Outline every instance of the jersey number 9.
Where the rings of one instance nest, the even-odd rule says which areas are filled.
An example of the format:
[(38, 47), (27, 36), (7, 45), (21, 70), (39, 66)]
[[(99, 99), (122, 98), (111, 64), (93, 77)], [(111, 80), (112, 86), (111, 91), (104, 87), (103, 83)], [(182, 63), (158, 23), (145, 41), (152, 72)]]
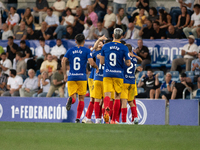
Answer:
[(116, 66), (116, 54), (115, 53), (111, 53), (109, 56), (110, 62), (111, 67), (112, 66)]

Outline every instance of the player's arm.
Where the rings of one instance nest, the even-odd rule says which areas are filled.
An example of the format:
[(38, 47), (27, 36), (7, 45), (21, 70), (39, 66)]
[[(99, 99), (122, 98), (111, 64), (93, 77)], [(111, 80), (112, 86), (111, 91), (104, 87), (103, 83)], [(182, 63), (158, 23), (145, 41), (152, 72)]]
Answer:
[(64, 76), (64, 80), (65, 79), (67, 78), (66, 71), (66, 63), (68, 59), (65, 57), (63, 57), (62, 62), (62, 68)]
[(100, 56), (100, 63), (102, 66), (105, 62), (105, 57), (104, 56)]
[(94, 61), (93, 58), (88, 58), (88, 61), (90, 65), (94, 68), (95, 68), (97, 73), (99, 72), (99, 68), (98, 67)]
[(142, 58), (138, 56), (133, 54), (134, 53), (130, 53), (130, 56), (133, 57), (137, 58), (140, 62), (142, 62)]
[(131, 64), (131, 60), (129, 59), (130, 60), (125, 60), (125, 62), (126, 66), (130, 66)]
[(93, 49), (97, 49), (98, 47), (99, 42), (104, 40), (108, 40), (107, 39), (104, 34), (103, 36), (98, 39), (95, 43)]

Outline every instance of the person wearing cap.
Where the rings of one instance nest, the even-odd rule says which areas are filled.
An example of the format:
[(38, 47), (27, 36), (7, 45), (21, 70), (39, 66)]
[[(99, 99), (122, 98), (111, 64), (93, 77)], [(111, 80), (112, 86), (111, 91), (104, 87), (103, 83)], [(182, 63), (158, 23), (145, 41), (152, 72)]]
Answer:
[(186, 37), (188, 38), (190, 34), (191, 31), (192, 33), (196, 39), (197, 37), (197, 28), (200, 27), (200, 6), (199, 4), (195, 4), (194, 7), (194, 12), (192, 16), (191, 17), (191, 21), (189, 25), (183, 29), (183, 31)]
[(108, 31), (110, 36), (111, 38), (112, 36), (112, 34), (116, 20), (116, 16), (113, 12), (113, 9), (110, 5), (107, 10), (107, 13), (104, 18), (103, 25)]
[(191, 34), (188, 38), (188, 40), (189, 44), (184, 45), (184, 46), (181, 51), (181, 56), (182, 54), (183, 58), (177, 58), (172, 61), (171, 71), (176, 71), (177, 67), (181, 65), (184, 65), (185, 63), (186, 67), (186, 71), (190, 71), (191, 69), (191, 64), (192, 60), (194, 60), (196, 56), (199, 52), (199, 50), (197, 46), (194, 42), (195, 41), (195, 37), (192, 35)]
[(200, 89), (200, 53), (198, 53), (198, 59), (193, 60), (191, 64), (191, 71), (194, 71), (194, 82), (197, 82), (198, 89)]

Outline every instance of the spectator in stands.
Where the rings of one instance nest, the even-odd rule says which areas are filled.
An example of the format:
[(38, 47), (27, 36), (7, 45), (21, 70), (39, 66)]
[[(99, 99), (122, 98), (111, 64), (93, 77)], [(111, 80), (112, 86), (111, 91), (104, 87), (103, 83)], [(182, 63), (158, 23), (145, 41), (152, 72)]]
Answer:
[(143, 26), (139, 32), (139, 36), (143, 38), (141, 39), (150, 39), (154, 32), (153, 25), (152, 26), (152, 21), (147, 19), (146, 18), (145, 25), (146, 23), (146, 27)]
[(181, 82), (179, 83), (174, 83), (173, 81), (173, 83), (172, 87), (173, 85), (171, 98), (172, 100), (175, 99), (181, 99), (184, 97), (182, 97), (184, 89), (187, 87), (189, 90), (190, 91), (192, 92), (193, 85), (191, 79), (185, 76), (187, 75), (184, 73), (182, 73), (180, 79)]
[(38, 16), (39, 16), (39, 24), (41, 24), (43, 20), (46, 16), (46, 12), (48, 7), (49, 7), (47, 0), (36, 0), (36, 7), (33, 8), (34, 11), (32, 12), (33, 16), (33, 17)]
[(28, 61), (24, 59), (32, 58), (33, 57), (32, 52), (28, 46), (26, 44), (25, 40), (21, 40), (23, 41), (20, 41), (20, 46), (19, 46), (17, 51), (22, 53), (22, 60), (23, 58), (26, 62)]
[(26, 9), (24, 14), (21, 14), (21, 22), (25, 22), (27, 28), (28, 27), (33, 27), (33, 17), (31, 13), (31, 9), (29, 7), (27, 8)]
[(102, 36), (105, 35), (106, 38), (110, 38), (109, 37), (108, 31), (104, 28), (103, 29), (103, 25), (102, 22), (98, 22), (97, 25), (97, 27), (94, 33), (93, 34), (94, 38), (97, 39)]
[(0, 69), (0, 95), (2, 95), (6, 90), (7, 77), (3, 74), (2, 69), (1, 67)]
[(48, 76), (48, 72), (45, 71), (41, 73), (42, 74), (38, 76), (38, 87), (39, 89), (37, 93), (33, 94), (32, 98), (33, 97), (46, 97), (47, 94), (50, 87), (50, 81)]
[(160, 88), (158, 87), (159, 85), (158, 74), (154, 75), (152, 70), (150, 69), (148, 70), (147, 71), (147, 75), (144, 74), (140, 79), (138, 85), (138, 87), (144, 87), (145, 91), (144, 93), (140, 93), (135, 97), (140, 98), (147, 98), (154, 99), (154, 95), (157, 88)]
[(12, 63), (8, 58), (7, 60), (6, 54), (4, 51), (1, 55), (0, 67), (2, 68), (2, 73), (7, 75), (8, 76), (9, 76), (10, 70), (11, 68), (12, 70)]
[(129, 22), (128, 17), (127, 19), (126, 13), (125, 13), (123, 8), (119, 8), (118, 13), (116, 16), (116, 28), (120, 28), (124, 31), (122, 32), (126, 32)]
[(167, 30), (167, 29), (171, 24), (171, 17), (168, 13), (163, 10), (165, 9), (160, 9), (159, 12), (159, 18), (160, 28), (162, 28), (166, 30)]
[(56, 45), (52, 48), (51, 52), (51, 56), (52, 54), (54, 60), (54, 58), (59, 59), (60, 57), (60, 56), (66, 53), (66, 49), (63, 45), (61, 39), (57, 39), (56, 41)]
[(112, 34), (116, 20), (116, 16), (113, 12), (113, 8), (110, 6), (109, 5), (107, 9), (107, 13), (104, 17), (104, 19), (103, 23), (104, 27), (108, 30), (110, 38), (111, 36), (112, 38)]
[(95, 13), (93, 8), (91, 4), (89, 7), (88, 5), (88, 13), (85, 14), (85, 18), (84, 22), (85, 24), (87, 20), (90, 19), (91, 20), (94, 27), (97, 27), (98, 17), (96, 13)]
[(74, 40), (76, 35), (74, 31), (72, 26), (70, 25), (69, 24), (66, 28), (67, 31), (65, 39), (66, 37), (66, 39), (70, 39)]
[(48, 72), (48, 76), (50, 77), (53, 73), (54, 72), (56, 71), (57, 67), (57, 61), (53, 60), (53, 58), (51, 54), (52, 53), (48, 53), (46, 57), (47, 57), (47, 60), (43, 61), (43, 62), (40, 68), (40, 72), (42, 73), (44, 71)]
[(175, 30), (174, 26), (172, 25), (171, 24), (168, 28), (167, 39), (180, 39), (181, 37), (181, 35), (176, 31)]
[(160, 29), (160, 25), (158, 21), (155, 21), (153, 24), (154, 31), (152, 37), (151, 35), (150, 39), (165, 39), (165, 31), (162, 29)]
[(200, 0), (195, 0), (194, 2), (194, 6), (196, 4), (200, 4)]
[(27, 30), (25, 28), (25, 22), (21, 22), (20, 24), (20, 28), (19, 29), (15, 31), (13, 38), (17, 40), (25, 40), (27, 36)]
[(55, 14), (59, 19), (59, 16), (61, 16), (63, 11), (65, 10), (65, 1), (61, 0), (56, 0), (58, 1), (54, 2), (53, 6), (51, 7), (53, 10), (53, 14)]
[(20, 97), (32, 97), (33, 94), (37, 91), (38, 87), (37, 88), (38, 79), (35, 75), (35, 71), (33, 69), (29, 69), (28, 72), (28, 76), (30, 77), (26, 78), (26, 79), (23, 84), (22, 87), (19, 91), (20, 95)]
[(9, 29), (13, 29), (14, 26), (17, 25), (20, 19), (19, 15), (16, 13), (16, 8), (15, 7), (11, 7), (10, 10), (9, 14), (8, 12), (8, 17), (6, 21), (7, 25), (8, 23)]
[(19, 90), (22, 86), (23, 82), (23, 79), (19, 76), (15, 75), (17, 74), (16, 71), (17, 70), (11, 69), (10, 70), (10, 77), (8, 78), (7, 87), (7, 89), (10, 91), (6, 91), (1, 95), (4, 96), (10, 96), (14, 97), (16, 96), (20, 96), (19, 94)]
[(189, 25), (183, 29), (183, 31), (186, 37), (188, 38), (190, 34), (191, 31), (192, 33), (196, 39), (197, 37), (197, 28), (200, 27), (200, 5), (198, 4), (197, 3), (194, 7), (194, 13), (191, 17), (191, 21)]
[(41, 31), (40, 29), (38, 35), (39, 33), (39, 38), (45, 38), (43, 39), (47, 40), (53, 39), (53, 30), (52, 32), (51, 28), (48, 28), (48, 24), (46, 22), (42, 22)]
[(7, 24), (5, 22), (2, 27), (3, 32), (2, 35), (2, 40), (7, 40), (9, 36), (13, 36), (13, 34), (12, 30), (9, 29)]
[(80, 0), (80, 5), (84, 11), (87, 11), (87, 8), (90, 4), (91, 6), (91, 0)]
[(191, 63), (192, 61), (199, 52), (197, 45), (194, 43), (195, 39), (196, 38), (192, 35), (191, 34), (188, 38), (188, 40), (189, 44), (184, 45), (183, 49), (182, 47), (181, 56), (182, 54), (183, 58), (178, 58), (173, 60), (172, 63), (171, 71), (176, 71), (176, 70), (179, 65), (183, 65), (186, 64), (186, 71), (190, 71), (191, 69)]
[(11, 60), (12, 63), (14, 58), (15, 58), (17, 49), (18, 49), (18, 45), (13, 42), (13, 38), (11, 35), (9, 38), (8, 36), (8, 41), (7, 50), (6, 54), (8, 59)]
[(39, 36), (36, 31), (33, 30), (32, 27), (27, 27), (27, 35), (26, 39), (29, 40), (35, 40), (39, 39)]
[(191, 64), (191, 71), (194, 71), (194, 76), (195, 74), (194, 78), (194, 82), (197, 82), (198, 89), (200, 89), (200, 53), (198, 53), (198, 59), (193, 60)]
[(76, 15), (74, 19), (75, 19), (73, 24), (74, 30), (76, 34), (81, 33), (83, 32), (84, 28), (84, 22), (85, 16), (84, 15), (81, 7), (78, 7), (76, 10)]
[(7, 8), (9, 11), (11, 7), (13, 7), (17, 9), (18, 4), (18, 0), (8, 0), (7, 3)]
[(136, 27), (135, 29), (134, 23), (129, 23), (127, 32), (126, 32), (124, 37), (126, 38), (124, 39), (139, 39), (140, 38), (139, 33), (139, 31)]
[(177, 23), (177, 19), (180, 14), (181, 14), (181, 10), (182, 6), (186, 6), (187, 8), (187, 13), (191, 16), (193, 12), (193, 4), (194, 0), (183, 0), (185, 1), (181, 0), (177, 0), (175, 1), (180, 3), (180, 7), (181, 8), (175, 7), (170, 11), (170, 16), (172, 16), (172, 25), (176, 25)]
[(76, 13), (76, 9), (78, 6), (78, 0), (68, 0), (66, 5), (66, 9), (69, 8), (72, 10), (72, 13)]
[(23, 77), (21, 78), (26, 79), (26, 73), (27, 65), (25, 61), (23, 59), (23, 54), (21, 52), (17, 52), (16, 55), (16, 60), (17, 62), (16, 67), (17, 75)]
[(155, 99), (162, 98), (162, 99), (166, 99), (168, 103), (170, 98), (171, 98), (172, 90), (172, 86), (174, 83), (175, 82), (171, 80), (172, 76), (170, 72), (168, 72), (167, 74), (166, 72), (165, 82), (163, 83), (162, 84), (160, 88), (156, 89)]
[(65, 31), (66, 33), (66, 27), (69, 25), (73, 25), (74, 21), (74, 16), (73, 16), (70, 8), (67, 8), (66, 13), (67, 16), (66, 17), (62, 17), (62, 20), (61, 25), (58, 26), (54, 32), (53, 35), (54, 37), (57, 33), (57, 39), (62, 39), (62, 36)]
[(123, 8), (125, 11), (126, 9), (127, 0), (113, 0), (113, 2), (114, 12), (113, 10), (114, 14), (117, 14), (118, 13), (120, 8)]
[(86, 40), (94, 40), (94, 38), (93, 33), (94, 33), (96, 28), (94, 26), (91, 20), (89, 19), (85, 22), (87, 23), (87, 27), (88, 28), (84, 29), (83, 34), (84, 35)]
[(52, 77), (51, 78), (51, 85), (47, 94), (46, 97), (51, 97), (55, 91), (55, 90), (59, 90), (59, 93), (60, 97), (64, 97), (64, 88), (65, 84), (64, 77), (61, 66), (60, 62), (57, 67), (57, 71), (53, 73)]
[(48, 25), (47, 28), (53, 31), (54, 33), (54, 31), (59, 24), (59, 19), (57, 15), (53, 14), (53, 9), (52, 8), (48, 8), (47, 11), (47, 15), (45, 19), (45, 21)]
[(94, 5), (93, 3), (93, 7), (95, 11), (95, 13), (96, 13), (98, 17), (98, 21), (103, 22), (103, 20), (107, 10), (108, 0), (95, 0)]
[(143, 26), (144, 24), (145, 19), (146, 21), (146, 16), (144, 14), (144, 10), (142, 7), (139, 12), (139, 16), (138, 14), (135, 18), (135, 22), (133, 23), (135, 23), (135, 27), (140, 30)]
[(155, 7), (151, 7), (149, 10), (149, 14), (148, 19), (149, 20), (152, 22), (157, 21), (159, 21), (159, 18), (157, 10)]
[(181, 35), (183, 32), (183, 28), (187, 27), (189, 25), (190, 21), (190, 16), (187, 12), (187, 7), (185, 6), (184, 5), (181, 9), (182, 14), (180, 15), (179, 15), (177, 24), (174, 26), (176, 30), (178, 33), (179, 34)]
[[(4, 5), (3, 2), (0, 2), (0, 30), (2, 26), (2, 22), (4, 21), (3, 16), (4, 11), (5, 12), (9, 13), (9, 12)], [(9, 8), (9, 10), (10, 10), (10, 9)]]
[[(138, 46), (135, 51), (138, 56), (142, 58), (141, 66), (143, 69), (144, 71), (146, 69), (146, 65), (151, 63), (151, 58), (148, 47), (147, 47), (143, 45), (143, 41), (141, 39), (137, 41), (138, 45)], [(140, 63), (139, 60), (138, 63)]]

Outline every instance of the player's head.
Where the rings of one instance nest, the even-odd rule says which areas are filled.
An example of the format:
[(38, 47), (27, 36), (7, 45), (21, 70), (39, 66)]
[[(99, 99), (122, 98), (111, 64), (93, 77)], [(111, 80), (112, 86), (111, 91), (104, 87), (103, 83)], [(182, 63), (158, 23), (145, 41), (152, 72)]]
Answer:
[(82, 34), (78, 34), (75, 36), (75, 40), (77, 41), (75, 41), (77, 45), (80, 45), (78, 46), (83, 45), (84, 45), (85, 41), (85, 36)]
[(148, 69), (147, 71), (147, 75), (150, 79), (151, 78), (153, 77), (153, 73), (152, 69)]
[(104, 44), (112, 42), (112, 40), (110, 39), (108, 39), (104, 41)]
[(119, 39), (120, 40), (121, 39), (123, 34), (123, 30), (120, 28), (115, 28), (114, 31), (114, 39)]
[(129, 52), (132, 52), (132, 48), (131, 44), (125, 44), (128, 48)]
[(123, 40), (120, 41), (120, 42), (125, 45), (127, 43)]

